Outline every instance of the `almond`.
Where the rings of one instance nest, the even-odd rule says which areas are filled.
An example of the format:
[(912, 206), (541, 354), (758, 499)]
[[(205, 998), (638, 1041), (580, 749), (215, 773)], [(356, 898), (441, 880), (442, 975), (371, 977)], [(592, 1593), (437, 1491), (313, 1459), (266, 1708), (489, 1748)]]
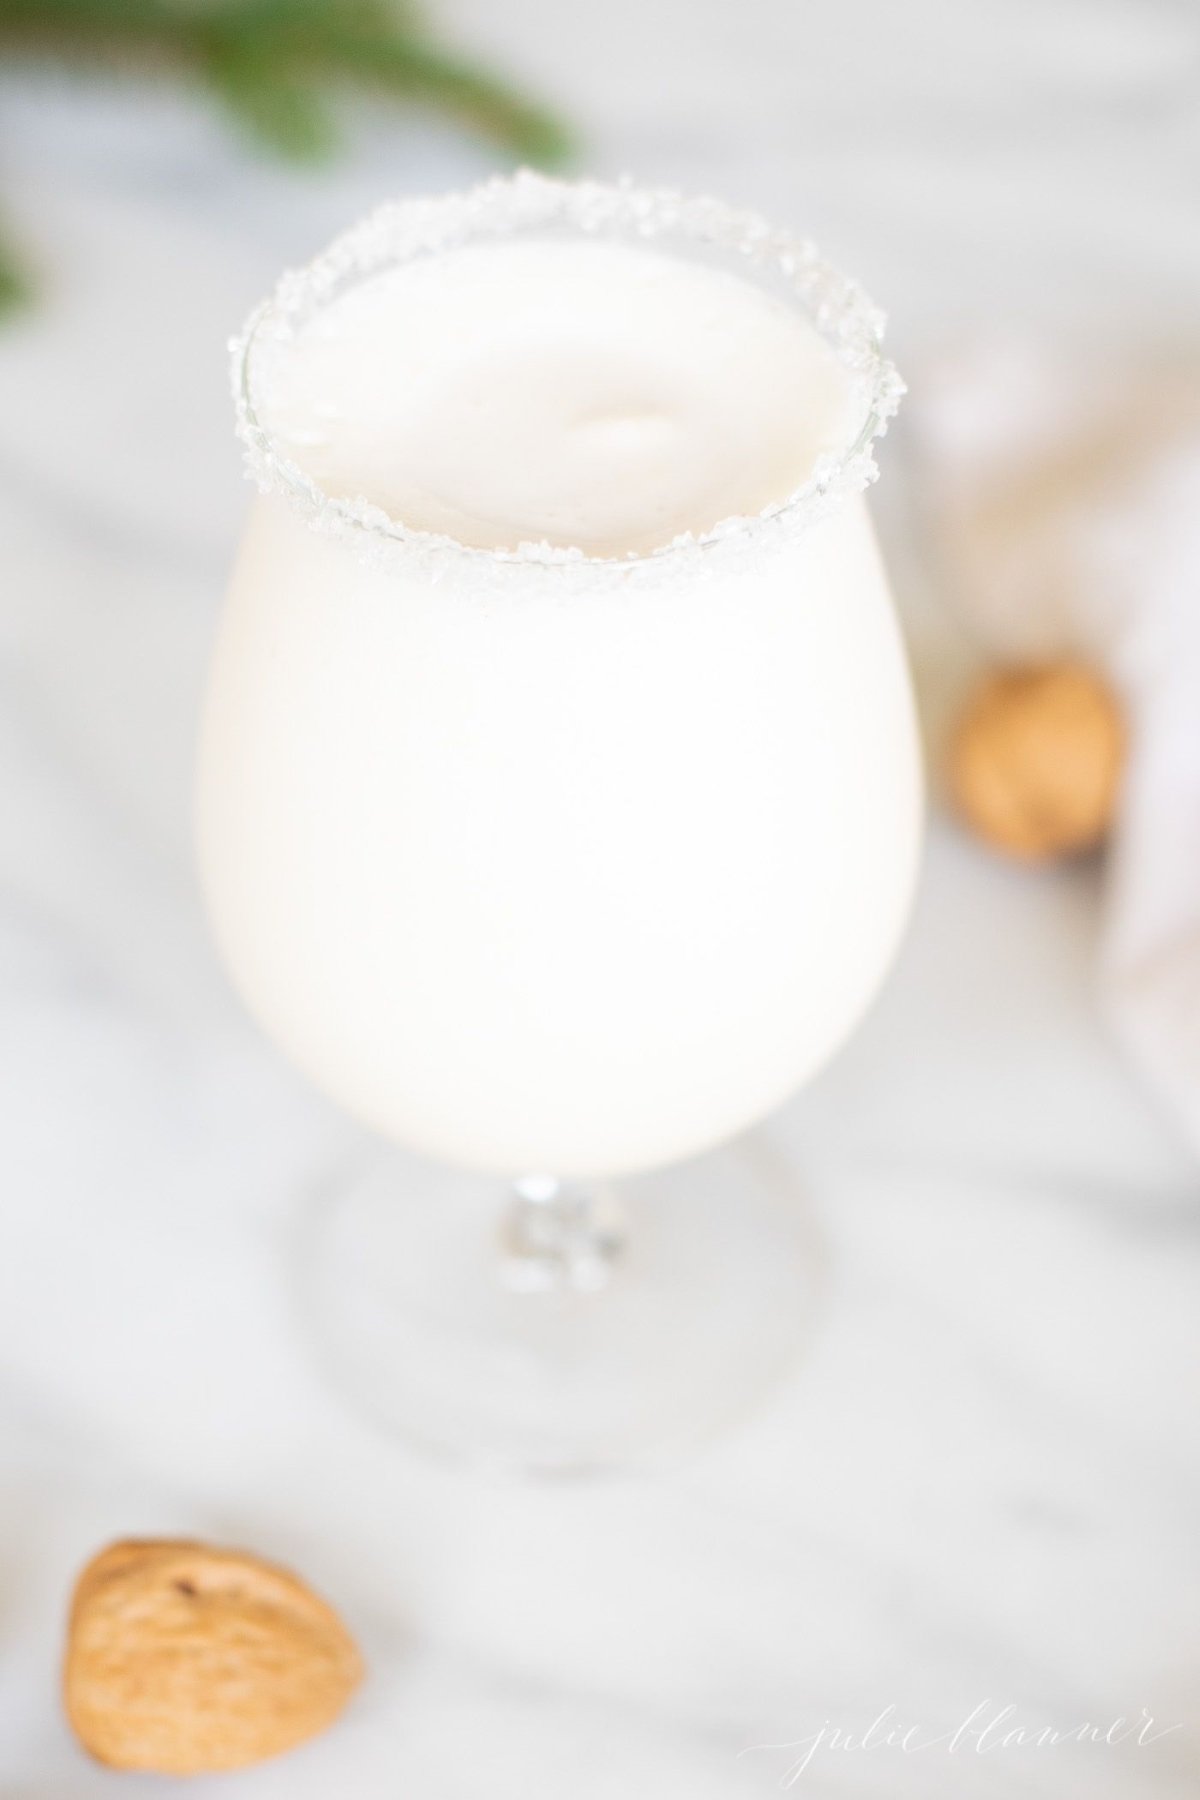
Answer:
[(323, 1730), (336, 1718), (363, 1675), (357, 1647), (336, 1613), (293, 1574), (250, 1555), (193, 1542), (128, 1540), (109, 1545), (84, 1568), (74, 1592), (63, 1675), (66, 1716), (83, 1747), (99, 1761), (113, 1767), (181, 1775), (231, 1769), (280, 1754)]
[(952, 748), (950, 779), (958, 808), (977, 833), (997, 849), (1019, 859), (1034, 861), (1086, 852), (1103, 842), (1116, 810), (1126, 736), (1119, 702), (1106, 681), (1077, 662), (1003, 669), (988, 676), (975, 691), (961, 717)]

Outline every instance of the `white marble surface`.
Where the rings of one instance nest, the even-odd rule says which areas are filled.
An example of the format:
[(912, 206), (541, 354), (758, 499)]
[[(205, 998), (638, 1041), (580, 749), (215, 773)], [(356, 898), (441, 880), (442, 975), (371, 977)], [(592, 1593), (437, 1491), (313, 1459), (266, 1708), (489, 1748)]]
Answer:
[[(237, 1012), (206, 945), (188, 861), (188, 763), (203, 660), (243, 499), (226, 413), (222, 339), (273, 275), (379, 196), (473, 177), (486, 160), (444, 128), (367, 116), (351, 158), (313, 179), (245, 162), (199, 105), (12, 80), (0, 89), (0, 165), (12, 219), (43, 271), (41, 310), (0, 335), (0, 941), (4, 1003), (0, 1018), (0, 1790), (8, 1800), (83, 1800), (121, 1790), (66, 1739), (54, 1698), (62, 1609), (76, 1564), (111, 1534), (180, 1531), (249, 1544), (293, 1562), (340, 1602), (363, 1639), (375, 1673), (343, 1726), (289, 1761), (191, 1792), (426, 1800), (742, 1800), (777, 1790), (795, 1754), (746, 1748), (804, 1738), (826, 1720), (861, 1733), (886, 1706), (933, 1738), (986, 1702), (1034, 1728), (1152, 1714), (1178, 1730), (1147, 1747), (820, 1750), (793, 1790), (828, 1796), (1183, 1800), (1200, 1775), (1197, 1370), (1197, 1170), (1101, 1034), (1089, 984), (1099, 896), (1095, 871), (1033, 877), (996, 866), (935, 817), (916, 923), (887, 992), (849, 1051), (769, 1127), (809, 1185), (835, 1260), (831, 1313), (811, 1359), (767, 1412), (672, 1478), (565, 1488), (482, 1487), (438, 1472), (377, 1437), (319, 1383), (291, 1326), (281, 1264), (298, 1196), (354, 1142), (354, 1132), (283, 1067)], [(803, 223), (893, 306), (895, 350), (914, 368), (947, 337), (999, 322), (1140, 344), (1193, 327), (1200, 290), (1196, 14), (1183, 0), (797, 5), (794, 0), (445, 1), (451, 21), (572, 104), (591, 132), (591, 165), (708, 187)], [(899, 436), (878, 494), (931, 718), (965, 663), (950, 607), (924, 575)]]

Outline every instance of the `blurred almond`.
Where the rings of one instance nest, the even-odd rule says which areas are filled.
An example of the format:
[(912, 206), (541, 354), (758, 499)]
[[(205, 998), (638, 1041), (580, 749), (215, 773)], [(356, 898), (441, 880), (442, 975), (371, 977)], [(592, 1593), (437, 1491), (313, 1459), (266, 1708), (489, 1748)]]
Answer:
[(1037, 860), (1084, 852), (1102, 843), (1114, 816), (1124, 756), (1125, 732), (1121, 709), (1111, 688), (1099, 675), (1075, 662), (1004, 669), (985, 678), (970, 698), (959, 721), (951, 749), (950, 781), (960, 811), (981, 837), (997, 849), (1017, 858)]
[(69, 1722), (84, 1748), (101, 1762), (117, 1768), (184, 1774), (232, 1769), (280, 1754), (323, 1730), (336, 1718), (363, 1675), (358, 1649), (336, 1613), (293, 1574), (254, 1557), (189, 1541), (128, 1541), (111, 1545), (85, 1567), (74, 1592), (64, 1670), (64, 1701)]

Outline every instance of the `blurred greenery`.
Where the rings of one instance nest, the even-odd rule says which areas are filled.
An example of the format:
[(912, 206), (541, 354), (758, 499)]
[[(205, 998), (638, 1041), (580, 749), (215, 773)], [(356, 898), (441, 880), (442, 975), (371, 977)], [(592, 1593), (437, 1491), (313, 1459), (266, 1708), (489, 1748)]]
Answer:
[(26, 277), (16, 258), (3, 241), (0, 241), (0, 314), (5, 312), (23, 303), (29, 296), (29, 285)]
[[(260, 145), (293, 161), (316, 161), (333, 153), (339, 140), (338, 100), (355, 88), (431, 106), (452, 115), (518, 160), (549, 167), (562, 161), (570, 151), (570, 136), (555, 113), (514, 89), (490, 71), (443, 48), (407, 0), (0, 0), (0, 57), (55, 58), (92, 72), (106, 68), (175, 74), (206, 86), (241, 130)], [(26, 297), (29, 287), (16, 256), (0, 240), (0, 309)]]

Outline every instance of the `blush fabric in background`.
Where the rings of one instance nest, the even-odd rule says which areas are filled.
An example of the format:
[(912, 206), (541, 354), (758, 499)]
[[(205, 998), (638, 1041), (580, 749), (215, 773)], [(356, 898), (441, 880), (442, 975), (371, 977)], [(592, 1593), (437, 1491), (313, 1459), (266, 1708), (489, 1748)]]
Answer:
[(926, 538), (937, 564), (937, 583), (984, 661), (1034, 661), (1076, 656), (1106, 671), (1124, 698), (1129, 718), (1129, 750), (1118, 821), (1109, 856), (1098, 984), (1110, 1025), (1200, 1150), (1200, 355), (1127, 363), (1109, 357), (1060, 355), (1049, 344), (1013, 340), (968, 347), (921, 373), (909, 417)]

